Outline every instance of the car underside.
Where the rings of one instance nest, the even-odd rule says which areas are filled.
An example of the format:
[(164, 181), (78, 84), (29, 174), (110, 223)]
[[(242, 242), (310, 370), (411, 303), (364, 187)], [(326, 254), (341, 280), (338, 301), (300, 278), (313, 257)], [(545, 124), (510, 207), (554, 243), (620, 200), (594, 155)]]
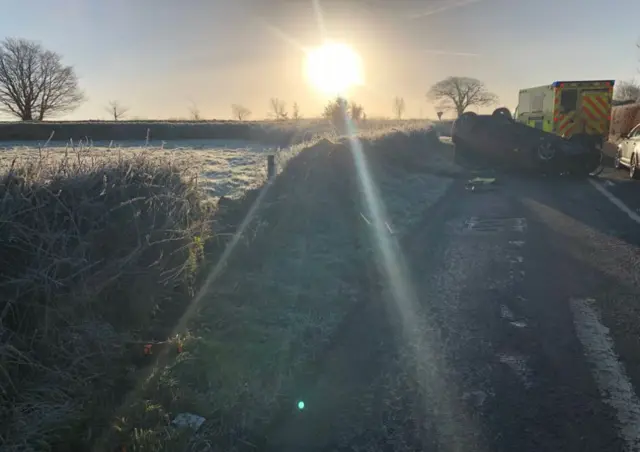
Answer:
[(498, 108), (490, 115), (480, 115), (470, 112), (465, 113), (453, 123), (452, 140), (455, 146), (456, 161), (461, 164), (479, 164), (511, 169), (533, 171), (548, 174), (564, 174), (587, 175), (597, 171), (601, 167), (602, 157), (598, 140), (588, 136), (575, 136), (569, 139), (522, 124), (513, 120), (508, 110), (504, 108)]

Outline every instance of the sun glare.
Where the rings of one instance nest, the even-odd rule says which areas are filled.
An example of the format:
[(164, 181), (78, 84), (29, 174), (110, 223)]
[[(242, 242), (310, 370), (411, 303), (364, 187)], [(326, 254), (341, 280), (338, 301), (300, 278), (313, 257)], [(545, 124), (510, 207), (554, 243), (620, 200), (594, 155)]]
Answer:
[(345, 95), (351, 87), (362, 85), (364, 81), (363, 76), (362, 64), (359, 56), (353, 49), (346, 45), (338, 43), (327, 43), (308, 52), (305, 65), (306, 75), (310, 83), (317, 89), (327, 95)]

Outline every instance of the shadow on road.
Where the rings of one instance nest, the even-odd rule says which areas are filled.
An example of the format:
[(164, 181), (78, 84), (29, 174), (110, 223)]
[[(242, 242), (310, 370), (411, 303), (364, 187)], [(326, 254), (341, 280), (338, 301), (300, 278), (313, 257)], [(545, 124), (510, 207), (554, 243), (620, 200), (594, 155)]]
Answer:
[[(606, 200), (584, 181), (540, 180), (498, 176), (502, 181), (494, 193), (468, 193), (460, 182), (439, 206), (401, 245), (410, 266), (420, 305), (419, 315), (426, 317), (427, 337), (438, 352), (421, 356), (421, 365), (435, 367), (422, 374), (407, 354), (414, 351), (401, 333), (402, 325), (376, 274), (369, 274), (369, 302), (350, 318), (332, 349), (306, 380), (299, 383), (300, 398), (305, 402), (304, 410), (292, 409), (271, 428), (264, 451), (444, 451), (455, 450), (496, 451), (518, 450), (525, 451), (554, 450), (577, 451), (623, 450), (614, 430), (614, 413), (602, 400), (574, 331), (569, 301), (574, 298), (594, 298), (602, 308), (603, 323), (617, 328), (612, 334), (634, 383), (640, 383), (640, 364), (624, 360), (640, 352), (640, 327), (636, 325), (640, 307), (632, 301), (640, 296), (630, 267), (619, 273), (619, 264), (630, 264), (634, 247), (610, 231), (611, 214)], [(526, 218), (529, 224), (525, 243), (512, 255), (502, 254), (512, 243), (507, 235), (459, 236), (450, 228), (471, 215), (492, 215), (492, 206), (501, 206), (501, 213)], [(514, 259), (522, 257), (521, 278), (510, 273)], [(628, 221), (618, 216), (612, 224), (629, 228)], [(424, 375), (437, 376), (446, 384), (436, 385)], [(515, 327), (512, 319), (522, 319)]]

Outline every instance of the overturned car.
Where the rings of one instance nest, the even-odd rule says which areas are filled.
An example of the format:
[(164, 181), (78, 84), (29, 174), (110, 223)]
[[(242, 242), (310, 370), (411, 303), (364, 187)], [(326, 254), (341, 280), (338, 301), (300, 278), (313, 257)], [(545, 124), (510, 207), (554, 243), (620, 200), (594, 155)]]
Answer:
[(452, 138), (455, 148), (455, 161), (463, 166), (479, 164), (511, 169), (532, 170), (543, 173), (589, 175), (601, 169), (602, 157), (600, 148), (578, 139), (568, 139), (515, 121), (507, 108), (498, 108), (490, 115), (481, 115), (471, 112), (464, 113), (453, 123)]

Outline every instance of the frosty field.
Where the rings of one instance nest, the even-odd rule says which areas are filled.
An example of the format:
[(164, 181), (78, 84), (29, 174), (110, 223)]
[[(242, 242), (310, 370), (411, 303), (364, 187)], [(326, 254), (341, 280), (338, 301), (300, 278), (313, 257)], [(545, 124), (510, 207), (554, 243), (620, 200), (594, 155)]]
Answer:
[(191, 175), (197, 175), (198, 181), (214, 199), (221, 196), (236, 197), (246, 190), (260, 185), (265, 180), (267, 172), (267, 155), (276, 154), (276, 160), (282, 162), (295, 148), (280, 149), (254, 142), (238, 140), (173, 140), (171, 141), (152, 141), (148, 143), (144, 141), (94, 142), (52, 142), (44, 144), (24, 141), (0, 142), (0, 169), (10, 167), (14, 161), (26, 160), (36, 162), (43, 159), (54, 160), (76, 155), (80, 158), (98, 159), (111, 158), (139, 153), (151, 153), (155, 158), (172, 159), (185, 163), (190, 170)]

